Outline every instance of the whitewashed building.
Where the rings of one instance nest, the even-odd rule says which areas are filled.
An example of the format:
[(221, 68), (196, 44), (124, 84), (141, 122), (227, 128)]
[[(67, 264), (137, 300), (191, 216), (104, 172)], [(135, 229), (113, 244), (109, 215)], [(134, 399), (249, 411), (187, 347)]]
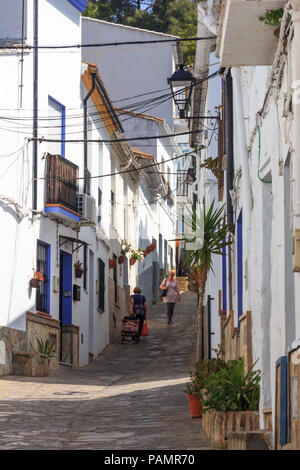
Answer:
[[(225, 349), (225, 359), (244, 357), (246, 370), (256, 361), (255, 369), (261, 369), (260, 428), (271, 432), (271, 443), (273, 449), (300, 449), (300, 443), (297, 431), (299, 424), (299, 335), (299, 250), (299, 98), (299, 31), (300, 5), (298, 1), (230, 1), (206, 2), (207, 7), (214, 5), (215, 9), (210, 11), (216, 34), (216, 54), (223, 68), (221, 115), (219, 130), (219, 171), (218, 186), (220, 202), (226, 204), (226, 218), (230, 228), (231, 250), (227, 249), (223, 257), (220, 272), (220, 303), (219, 312), (221, 320), (220, 341)], [(259, 19), (269, 12), (280, 13), (280, 28), (269, 25)], [(221, 6), (220, 15), (215, 14), (218, 2)]]
[[(136, 191), (137, 177), (133, 174), (120, 174), (120, 170), (136, 168), (138, 164), (124, 138), (123, 130), (99, 72), (94, 65), (82, 62), (81, 49), (56, 49), (55, 46), (81, 44), (81, 14), (87, 3), (82, 0), (59, 0), (24, 1), (24, 11), (20, 0), (1, 7), (0, 35), (1, 88), (0, 106), (2, 116), (0, 174), (0, 218), (3, 229), (1, 237), (1, 253), (6, 269), (1, 276), (2, 289), (0, 324), (0, 375), (13, 373), (12, 352), (30, 351), (30, 341), (49, 338), (56, 348), (56, 359), (50, 363), (55, 367), (59, 361), (76, 367), (88, 364), (90, 358), (98, 355), (119, 331), (121, 312), (111, 310), (109, 299), (112, 291), (116, 293), (115, 307), (123, 306), (126, 313), (125, 287), (136, 282), (136, 266), (129, 271), (122, 266), (112, 269), (109, 261), (120, 255), (121, 243), (125, 238), (135, 247), (136, 233), (133, 229), (126, 238), (125, 227), (135, 218), (130, 207), (126, 218), (116, 205), (118, 200), (123, 203), (125, 193), (130, 206)], [(34, 271), (42, 271), (44, 279), (38, 287), (31, 287)], [(75, 262), (80, 262), (85, 269), (81, 275), (75, 271)], [(45, 46), (49, 47), (16, 49), (16, 45)], [(113, 322), (114, 314), (119, 323)], [(84, 138), (90, 140), (85, 146)]]
[[(138, 265), (139, 269), (137, 281), (141, 286), (149, 304), (158, 300), (158, 290), (159, 282), (166, 274), (171, 266), (175, 267), (175, 244), (174, 240), (176, 233), (176, 179), (177, 157), (181, 151), (175, 139), (170, 138), (140, 140), (136, 137), (167, 135), (180, 130), (174, 124), (173, 118), (175, 114), (171, 92), (167, 81), (181, 60), (181, 50), (176, 41), (177, 37), (89, 18), (83, 18), (82, 43), (90, 46), (83, 48), (83, 59), (97, 64), (102, 74), (124, 130), (125, 135), (142, 166), (147, 163), (158, 163), (159, 167), (153, 167), (144, 173), (135, 202), (136, 206), (138, 247), (143, 249), (152, 242), (156, 244), (157, 250), (146, 257), (143, 263)], [(118, 43), (120, 42), (136, 42), (136, 44), (122, 44), (100, 47), (92, 46), (96, 44)], [(164, 43), (139, 44), (140, 41), (163, 41), (169, 39), (173, 41)]]

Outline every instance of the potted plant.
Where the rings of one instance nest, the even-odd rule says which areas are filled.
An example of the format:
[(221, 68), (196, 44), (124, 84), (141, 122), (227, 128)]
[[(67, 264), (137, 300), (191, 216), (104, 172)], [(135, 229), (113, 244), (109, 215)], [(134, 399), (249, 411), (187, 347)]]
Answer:
[(195, 363), (193, 369), (190, 373), (190, 382), (186, 384), (185, 391), (188, 395), (191, 417), (202, 417), (203, 399), (205, 394), (206, 384), (209, 378), (212, 374), (225, 367), (225, 362), (219, 357), (222, 351), (220, 347), (219, 349), (214, 349), (218, 357), (215, 358), (207, 359), (199, 361)]
[(259, 429), (259, 415), (258, 411), (259, 407), (260, 389), (260, 370), (254, 371), (255, 363), (248, 372), (245, 372), (244, 359), (240, 358), (236, 360), (230, 360), (226, 362), (225, 366), (210, 375), (205, 383), (205, 395), (202, 400), (203, 404), (203, 428), (206, 435), (212, 442), (215, 446), (226, 448), (228, 444), (228, 436), (233, 430), (238, 431), (251, 431)]
[(86, 271), (86, 267), (84, 267), (82, 263), (79, 261), (78, 261), (74, 264), (75, 272), (75, 277), (77, 278), (81, 278), (83, 273)]
[(36, 346), (30, 341), (30, 345), (32, 349), (35, 354), (35, 362), (33, 363), (33, 367), (32, 376), (48, 376), (49, 372), (49, 366), (51, 359), (56, 355), (55, 345), (50, 343), (49, 337), (46, 340), (36, 337)]
[(202, 405), (199, 393), (196, 389), (194, 384), (191, 382), (187, 382), (184, 390), (186, 394), (187, 392), (189, 403), (190, 413), (192, 418), (201, 418), (202, 416)]
[(130, 260), (130, 265), (134, 265), (137, 260), (141, 262), (142, 262), (144, 258), (143, 254), (143, 250), (139, 249), (135, 250), (136, 249), (131, 249), (130, 252), (131, 255)]
[[(187, 227), (196, 234), (201, 233), (203, 238), (202, 244), (199, 244), (199, 248), (194, 250), (188, 250), (184, 265), (185, 268), (195, 268), (199, 269), (199, 276), (200, 280), (199, 291), (199, 296), (197, 312), (198, 320), (197, 345), (197, 360), (201, 360), (203, 339), (202, 334), (203, 312), (206, 284), (209, 272), (213, 269), (213, 265), (214, 255), (222, 256), (223, 252), (223, 247), (231, 245), (232, 241), (228, 238), (229, 226), (225, 223), (224, 212), (224, 205), (219, 208), (215, 208), (215, 201), (213, 200), (208, 209), (206, 205), (204, 198), (200, 216), (194, 207), (190, 208), (186, 206), (188, 214), (184, 216), (184, 221)], [(192, 237), (186, 237), (177, 240), (186, 243), (196, 242), (196, 235)]]
[(126, 256), (121, 254), (118, 258), (118, 264), (120, 264), (120, 265), (125, 261), (126, 257)]
[(148, 253), (149, 253), (155, 250), (156, 246), (156, 244), (154, 243), (152, 243), (146, 247), (147, 254)]
[(43, 270), (37, 271), (36, 272), (33, 268), (34, 273), (33, 277), (30, 281), (30, 283), (31, 287), (36, 288), (38, 288), (40, 284), (40, 282), (42, 282), (44, 281)]
[(125, 261), (127, 253), (130, 251), (130, 244), (128, 244), (126, 240), (122, 240), (121, 250), (120, 252), (120, 256), (118, 258), (118, 263), (121, 264)]

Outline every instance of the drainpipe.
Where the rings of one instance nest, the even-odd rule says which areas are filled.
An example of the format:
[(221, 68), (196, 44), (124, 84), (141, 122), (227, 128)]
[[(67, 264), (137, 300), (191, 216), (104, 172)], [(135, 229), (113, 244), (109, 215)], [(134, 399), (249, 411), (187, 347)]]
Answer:
[(34, 79), (33, 88), (33, 165), (32, 169), (33, 175), (32, 202), (32, 206), (33, 210), (37, 210), (37, 164), (38, 142), (37, 140), (38, 136), (38, 0), (35, 0), (34, 5), (34, 41), (33, 64), (33, 75)]
[(87, 191), (87, 181), (86, 177), (87, 171), (87, 155), (88, 145), (87, 140), (88, 136), (87, 123), (87, 104), (89, 99), (94, 91), (96, 87), (96, 79), (97, 73), (93, 71), (89, 71), (92, 78), (92, 88), (83, 100), (84, 114), (84, 192), (86, 195)]
[(233, 160), (233, 109), (232, 86), (232, 80), (231, 71), (230, 68), (226, 77), (225, 88), (226, 122), (226, 195), (227, 217), (227, 223), (229, 227), (229, 231), (233, 233), (234, 232), (233, 213), (233, 208), (231, 199), (230, 192), (233, 188), (234, 163)]

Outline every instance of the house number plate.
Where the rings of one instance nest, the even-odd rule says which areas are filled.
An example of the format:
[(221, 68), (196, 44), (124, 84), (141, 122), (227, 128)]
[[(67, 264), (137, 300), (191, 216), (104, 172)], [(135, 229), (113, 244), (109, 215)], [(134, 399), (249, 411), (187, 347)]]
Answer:
[(64, 290), (64, 297), (71, 297), (71, 291), (69, 290)]

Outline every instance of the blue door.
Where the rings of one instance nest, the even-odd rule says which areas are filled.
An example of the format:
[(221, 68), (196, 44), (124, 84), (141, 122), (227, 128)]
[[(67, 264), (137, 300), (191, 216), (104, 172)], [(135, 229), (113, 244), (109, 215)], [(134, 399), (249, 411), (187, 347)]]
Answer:
[(60, 317), (61, 325), (72, 325), (72, 254), (62, 251), (60, 253)]

